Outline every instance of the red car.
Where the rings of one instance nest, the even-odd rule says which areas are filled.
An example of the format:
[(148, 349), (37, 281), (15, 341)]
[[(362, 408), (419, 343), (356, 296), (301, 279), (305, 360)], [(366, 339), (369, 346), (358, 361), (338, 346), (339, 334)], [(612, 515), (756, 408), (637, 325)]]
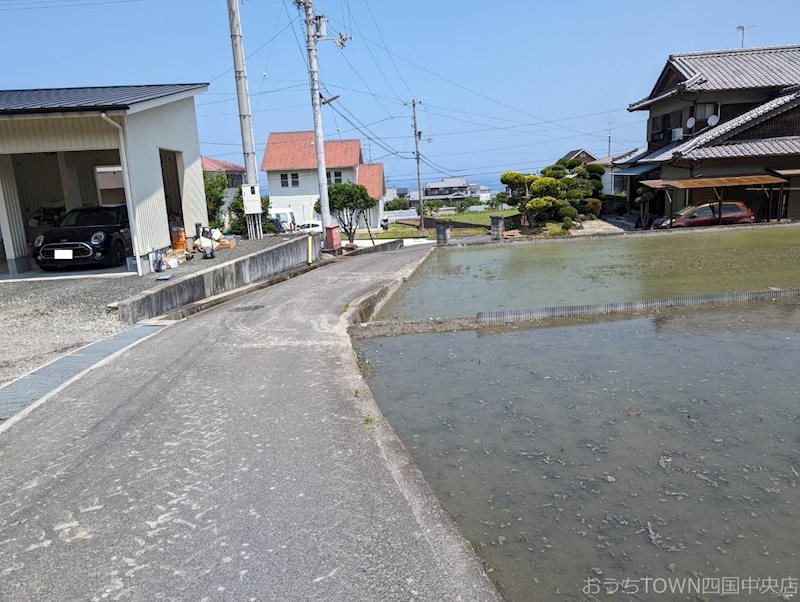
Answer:
[(722, 216), (721, 222), (718, 213), (721, 204), (715, 201), (685, 207), (673, 214), (671, 224), (669, 216), (656, 219), (653, 224), (653, 229), (660, 229), (674, 227), (692, 227), (721, 225), (742, 224), (751, 224), (756, 220), (753, 212), (741, 201), (725, 201), (721, 202)]

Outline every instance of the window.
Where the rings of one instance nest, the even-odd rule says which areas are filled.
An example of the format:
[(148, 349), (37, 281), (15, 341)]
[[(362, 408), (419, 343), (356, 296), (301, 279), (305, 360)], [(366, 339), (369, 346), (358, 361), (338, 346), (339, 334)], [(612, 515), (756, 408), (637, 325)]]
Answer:
[(243, 178), (242, 174), (235, 173), (233, 174), (227, 174), (228, 188), (240, 188), (243, 184)]
[(731, 214), (740, 212), (740, 208), (737, 204), (725, 203), (722, 206), (722, 214)]
[(708, 217), (713, 215), (711, 207), (707, 205), (698, 208), (694, 213), (698, 217)]
[(696, 129), (698, 125), (703, 127), (707, 122), (708, 118), (716, 113), (716, 103), (699, 103), (695, 105), (695, 110), (694, 115), (696, 122)]
[(288, 174), (284, 173), (280, 174), (281, 186), (282, 187), (284, 188), (289, 187), (289, 183)]
[[(339, 184), (343, 183), (342, 182), (342, 172), (340, 171), (334, 171), (334, 183)], [(330, 182), (330, 177), (329, 180)]]
[(332, 181), (331, 178), (331, 173), (332, 172), (328, 171), (326, 173), (327, 180), (327, 184), (330, 185), (331, 185)]
[(298, 187), (300, 186), (299, 179), (299, 174), (297, 173), (292, 173), (291, 176), (291, 186), (294, 187)]

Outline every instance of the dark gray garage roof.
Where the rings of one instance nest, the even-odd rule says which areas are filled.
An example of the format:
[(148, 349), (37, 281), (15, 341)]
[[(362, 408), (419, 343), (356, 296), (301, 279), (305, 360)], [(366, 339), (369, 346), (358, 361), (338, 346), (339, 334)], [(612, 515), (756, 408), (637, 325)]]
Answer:
[(0, 115), (60, 112), (98, 111), (127, 110), (133, 105), (185, 92), (205, 88), (208, 84), (196, 83), (191, 84), (140, 85), (74, 88), (15, 90), (0, 90)]

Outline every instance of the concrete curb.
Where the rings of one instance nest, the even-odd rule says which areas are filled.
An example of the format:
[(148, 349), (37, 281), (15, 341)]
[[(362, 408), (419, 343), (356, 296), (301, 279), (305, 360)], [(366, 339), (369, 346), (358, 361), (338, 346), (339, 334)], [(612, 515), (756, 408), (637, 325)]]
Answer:
[[(115, 310), (120, 320), (127, 323), (134, 323), (156, 316), (160, 316), (178, 308), (275, 276), (306, 264), (308, 260), (308, 235), (288, 240), (277, 245), (208, 268), (185, 276), (158, 288), (151, 289), (117, 303), (109, 305), (109, 309)], [(321, 252), (319, 245), (312, 245), (312, 263), (319, 259)]]
[(171, 321), (185, 319), (193, 315), (265, 288), (284, 282), (313, 270), (331, 265), (338, 260), (332, 258), (328, 259), (322, 259), (310, 265), (284, 272), (277, 276), (223, 293), (183, 306), (172, 312), (146, 320), (144, 323), (158, 323), (162, 321)]
[(384, 242), (368, 247), (361, 247), (354, 251), (348, 253), (347, 257), (357, 256), (375, 252), (382, 252), (401, 249), (404, 245), (403, 239), (397, 239)]
[(540, 238), (530, 239), (516, 239), (501, 241), (495, 241), (464, 243), (454, 242), (441, 248), (492, 247), (499, 247), (513, 245), (540, 244), (562, 244), (580, 241), (603, 240), (613, 238), (636, 238), (658, 236), (683, 236), (714, 232), (749, 231), (771, 228), (800, 228), (800, 223), (765, 223), (763, 224), (704, 227), (700, 228), (680, 228), (665, 230), (646, 230), (642, 231), (587, 235)]
[(359, 414), (377, 419), (377, 425), (371, 428), (371, 433), (379, 448), (397, 486), (407, 501), (428, 543), (441, 563), (442, 575), (450, 577), (448, 585), (454, 593), (454, 599), (468, 601), (500, 601), (501, 597), (483, 569), (480, 562), (444, 508), (392, 427), (384, 417), (360, 371), (357, 357), (348, 333), (349, 326), (364, 322), (373, 316), (388, 299), (428, 258), (434, 251), (431, 247), (422, 258), (392, 282), (356, 300), (340, 319), (337, 328), (343, 339), (347, 341), (342, 359), (343, 372), (352, 373), (352, 386), (361, 392), (355, 401)]
[(478, 313), (475, 321), (477, 325), (494, 324), (503, 324), (544, 320), (553, 318), (591, 316), (609, 314), (638, 312), (666, 308), (699, 306), (714, 303), (727, 303), (766, 300), (773, 300), (781, 298), (800, 298), (800, 289), (787, 289), (760, 291), (747, 291), (700, 295), (676, 296), (646, 300), (566, 306), (558, 306), (519, 310), (506, 310), (483, 312)]

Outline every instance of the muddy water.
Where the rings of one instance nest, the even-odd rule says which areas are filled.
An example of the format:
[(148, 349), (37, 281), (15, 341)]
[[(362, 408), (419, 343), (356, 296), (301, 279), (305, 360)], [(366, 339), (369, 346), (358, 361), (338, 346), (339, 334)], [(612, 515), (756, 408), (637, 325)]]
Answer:
[(800, 287), (800, 228), (771, 229), (748, 231), (707, 232), (678, 236), (658, 236), (585, 241), (567, 241), (550, 244), (512, 245), (496, 248), (466, 248), (437, 251), (381, 312), (378, 319), (473, 316), (482, 311), (648, 299), (669, 296), (763, 289), (767, 287)]
[[(800, 578), (800, 310), (797, 302), (726, 307), (704, 312), (661, 314), (657, 317), (505, 332), (481, 336), (473, 332), (398, 336), (358, 342), (360, 355), (369, 361), (368, 381), (381, 407), (443, 503), (510, 601), (614, 599), (705, 600), (719, 596), (600, 593), (591, 598), (582, 592), (590, 577), (596, 583), (649, 578), (755, 577)], [(777, 599), (781, 596), (760, 594), (740, 599)]]

